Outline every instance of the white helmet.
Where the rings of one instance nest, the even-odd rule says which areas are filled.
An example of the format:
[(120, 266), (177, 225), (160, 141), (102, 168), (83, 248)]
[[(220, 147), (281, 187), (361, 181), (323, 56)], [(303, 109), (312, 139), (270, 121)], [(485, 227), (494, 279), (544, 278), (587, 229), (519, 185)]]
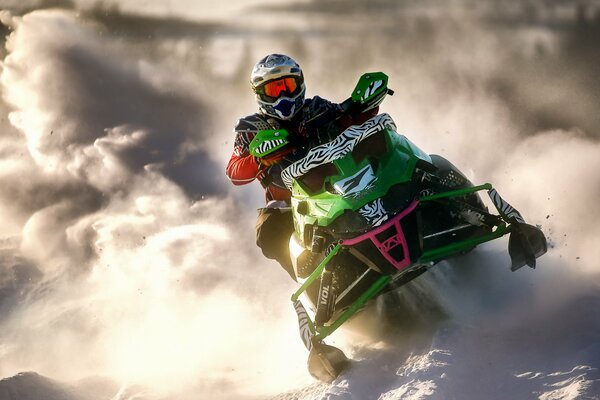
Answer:
[(299, 65), (292, 58), (285, 55), (277, 54), (270, 54), (257, 62), (253, 69), (251, 76), (251, 84), (256, 96), (260, 111), (265, 114), (279, 119), (286, 120), (293, 118), (302, 107), (304, 103), (305, 93), (305, 88), (303, 74)]

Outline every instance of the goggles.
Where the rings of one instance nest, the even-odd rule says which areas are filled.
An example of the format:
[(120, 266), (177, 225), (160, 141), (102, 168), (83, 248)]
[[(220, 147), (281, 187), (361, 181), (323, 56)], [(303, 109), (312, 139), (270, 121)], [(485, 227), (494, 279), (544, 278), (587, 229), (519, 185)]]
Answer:
[(270, 81), (255, 88), (255, 93), (261, 95), (274, 99), (278, 98), (282, 93), (286, 93), (291, 95), (296, 93), (301, 84), (297, 78), (291, 77), (285, 77)]

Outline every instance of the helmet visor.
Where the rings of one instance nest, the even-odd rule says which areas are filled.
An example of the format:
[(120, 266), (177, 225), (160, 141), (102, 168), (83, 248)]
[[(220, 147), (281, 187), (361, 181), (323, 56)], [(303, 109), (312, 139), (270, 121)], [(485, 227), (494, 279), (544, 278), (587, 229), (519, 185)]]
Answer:
[(297, 91), (299, 85), (295, 77), (285, 77), (279, 79), (273, 80), (266, 83), (257, 87), (255, 91), (257, 93), (273, 99), (278, 98), (282, 93), (293, 94)]

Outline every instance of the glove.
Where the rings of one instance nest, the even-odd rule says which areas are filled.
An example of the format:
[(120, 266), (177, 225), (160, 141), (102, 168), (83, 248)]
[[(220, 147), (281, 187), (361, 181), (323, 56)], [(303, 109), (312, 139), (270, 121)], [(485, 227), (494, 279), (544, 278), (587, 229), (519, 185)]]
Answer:
[(256, 160), (258, 164), (265, 167), (269, 167), (274, 165), (278, 163), (287, 155), (293, 151), (292, 147), (287, 147), (268, 155), (258, 158), (257, 156)]

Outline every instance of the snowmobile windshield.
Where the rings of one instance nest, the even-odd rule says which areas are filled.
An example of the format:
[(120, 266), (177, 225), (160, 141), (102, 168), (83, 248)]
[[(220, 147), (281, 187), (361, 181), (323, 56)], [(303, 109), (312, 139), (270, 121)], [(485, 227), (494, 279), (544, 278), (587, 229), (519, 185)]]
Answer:
[(311, 193), (317, 193), (323, 190), (324, 185), (327, 178), (338, 173), (337, 169), (333, 163), (328, 163), (326, 164), (320, 165), (312, 169), (298, 179), (301, 184)]
[[(334, 162), (339, 169), (341, 161), (356, 163), (351, 157), (349, 161), (347, 155), (351, 153), (363, 141), (374, 135), (382, 133), (383, 140), (387, 140), (383, 131), (395, 132), (396, 127), (391, 117), (387, 114), (380, 114), (370, 119), (361, 125), (352, 126), (348, 128), (330, 142), (314, 147), (308, 151), (305, 157), (292, 164), (283, 170), (281, 176), (284, 184), (292, 191), (293, 181), (307, 174), (313, 169), (320, 165)], [(357, 159), (363, 157), (371, 150), (369, 145), (364, 145), (365, 148), (356, 155)], [(378, 155), (385, 146), (380, 143), (380, 146), (374, 146)]]
[[(310, 194), (316, 194), (324, 190), (326, 190), (332, 193), (344, 195), (346, 191), (340, 191), (335, 182), (340, 180), (345, 181), (347, 177), (336, 167), (335, 162), (323, 164), (313, 168), (297, 179)], [(379, 132), (363, 140), (355, 145), (351, 153), (351, 157), (357, 169), (363, 160), (368, 159), (373, 168), (370, 170), (372, 174), (376, 168), (379, 159), (385, 155), (387, 151), (387, 146), (384, 132)]]
[(378, 132), (378, 133), (369, 137), (365, 139), (359, 143), (352, 152), (352, 157), (355, 163), (359, 164), (363, 160), (368, 157), (378, 159), (382, 157), (386, 154), (387, 150), (387, 146), (385, 138), (384, 132)]

